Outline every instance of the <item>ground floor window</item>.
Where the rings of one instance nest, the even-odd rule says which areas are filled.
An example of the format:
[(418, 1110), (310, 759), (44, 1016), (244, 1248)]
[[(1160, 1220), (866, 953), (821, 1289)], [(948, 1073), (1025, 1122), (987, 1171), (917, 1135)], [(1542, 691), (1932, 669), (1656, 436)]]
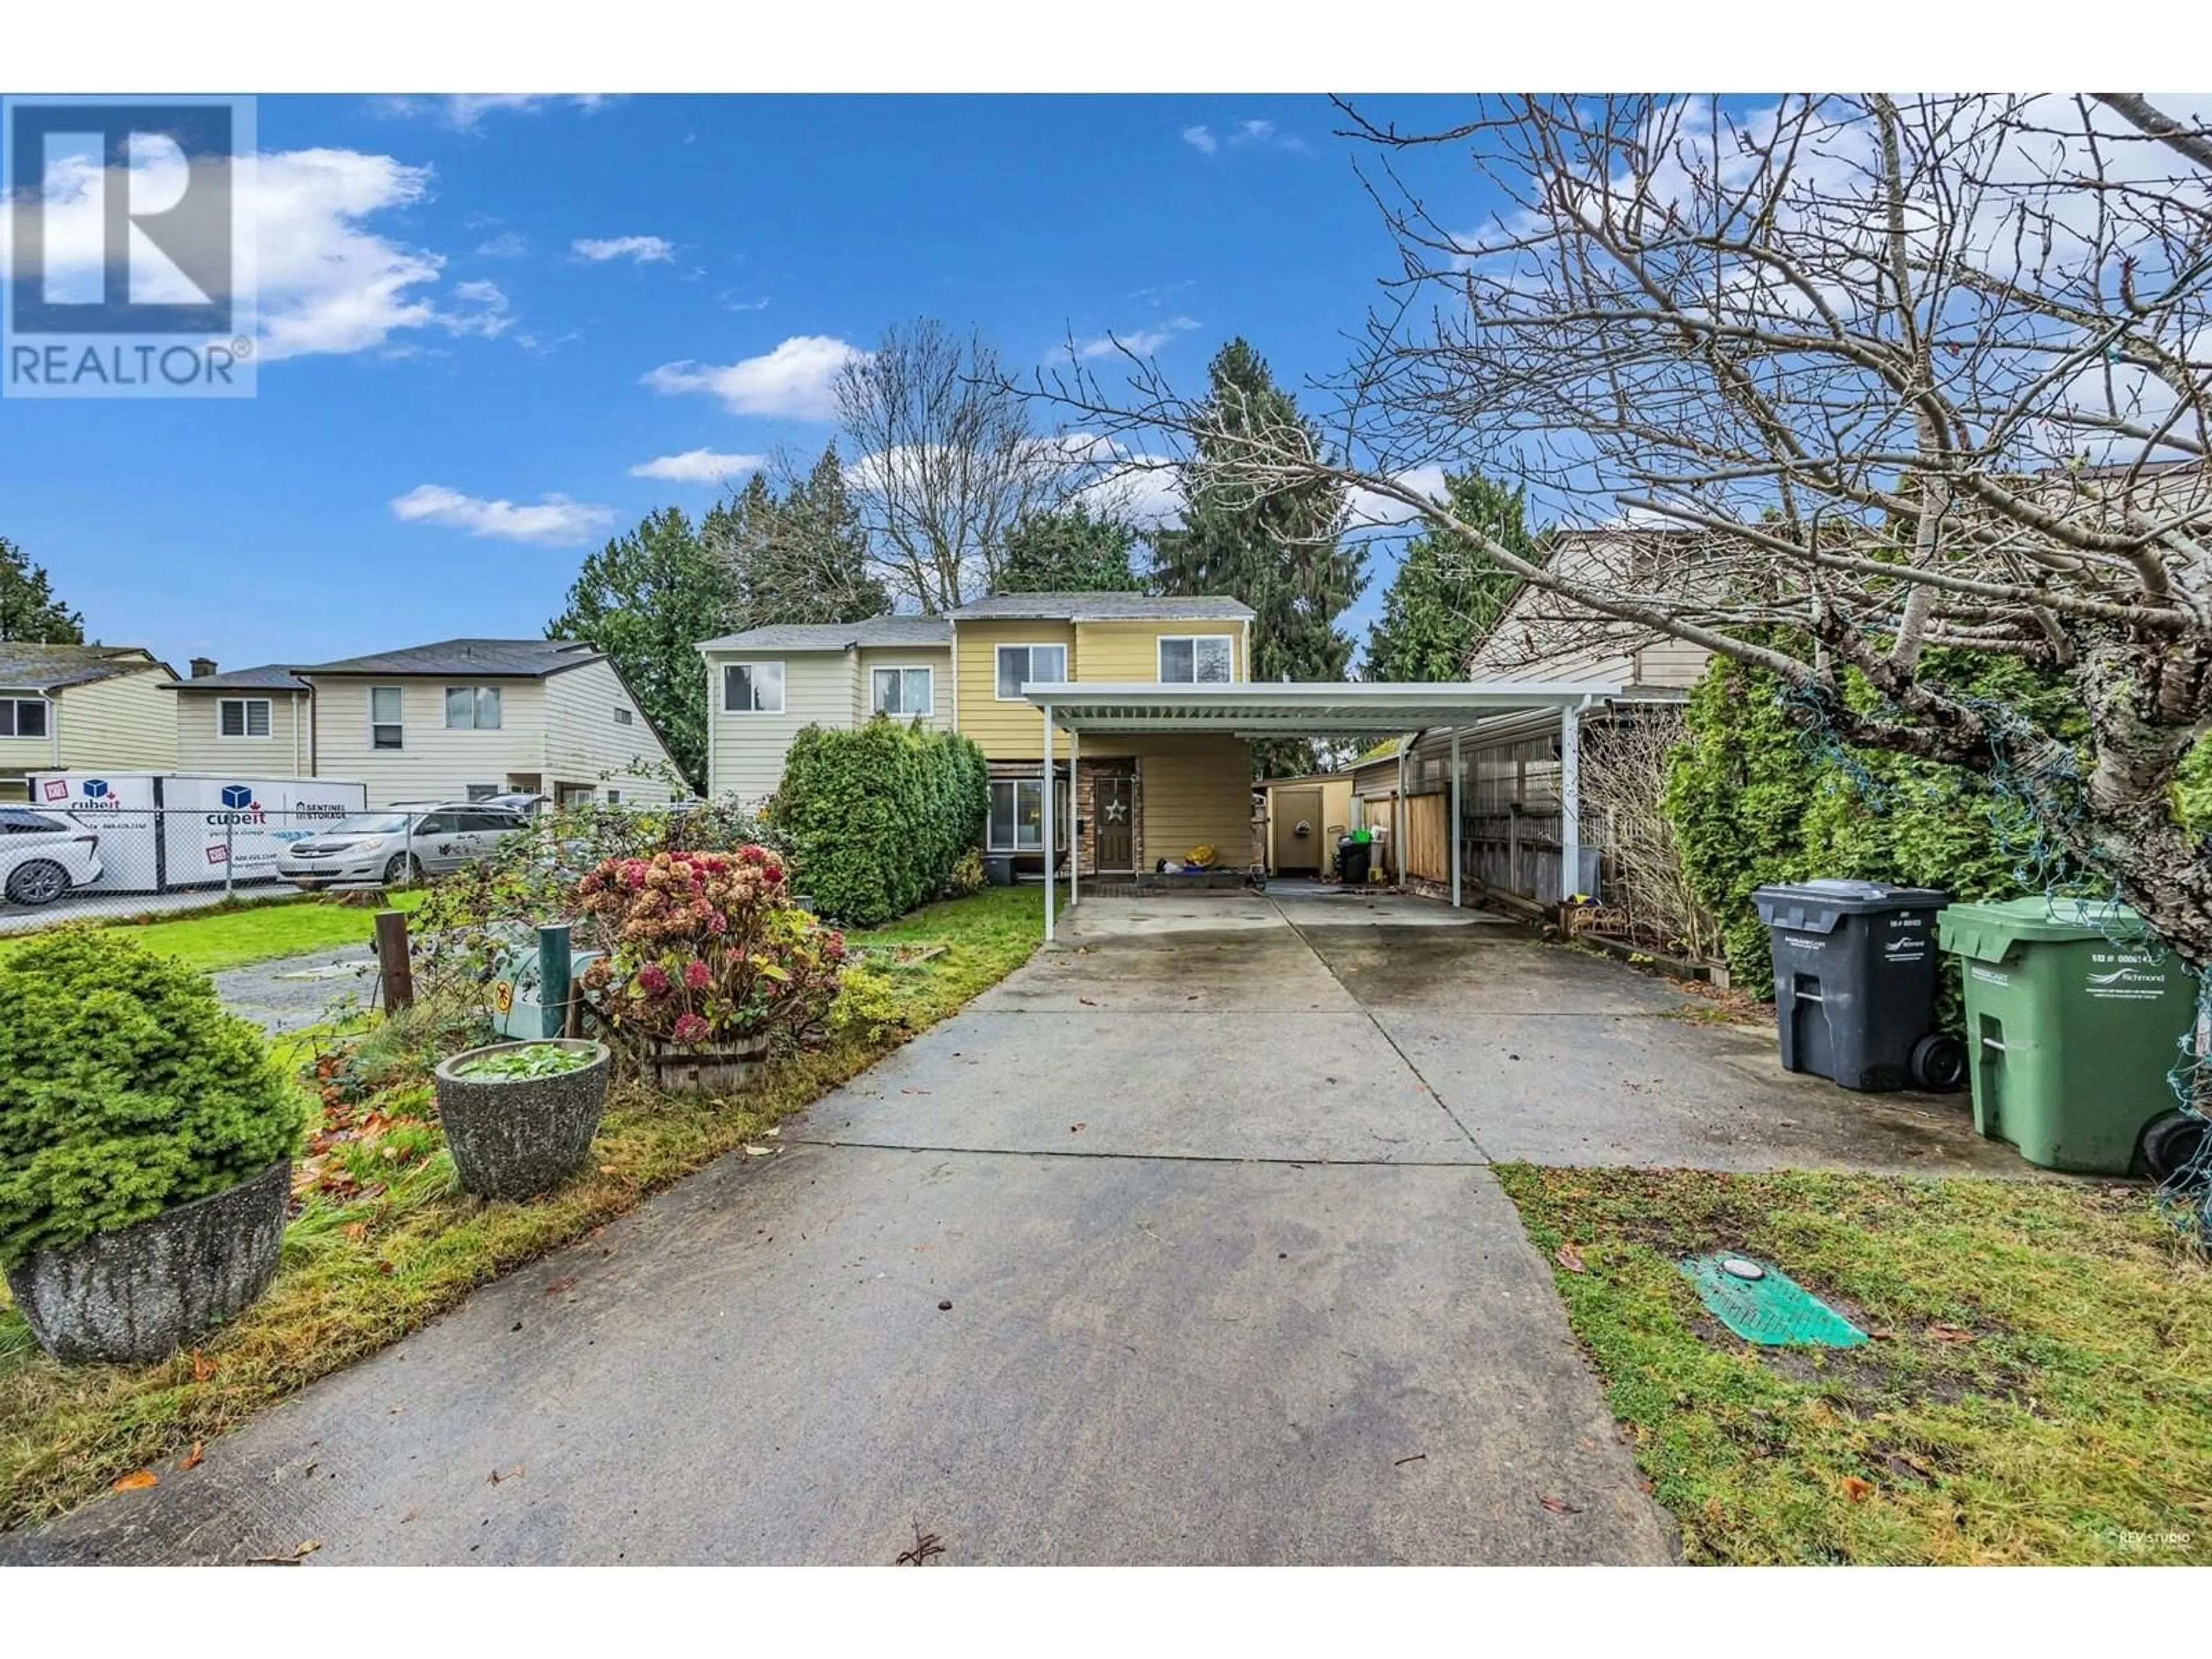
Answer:
[[(1042, 850), (1042, 793), (1041, 779), (995, 779), (990, 784), (991, 799), (988, 849), (1013, 852)], [(1067, 780), (1056, 778), (1054, 787), (1055, 844), (1064, 848), (1068, 842), (1069, 828)]]

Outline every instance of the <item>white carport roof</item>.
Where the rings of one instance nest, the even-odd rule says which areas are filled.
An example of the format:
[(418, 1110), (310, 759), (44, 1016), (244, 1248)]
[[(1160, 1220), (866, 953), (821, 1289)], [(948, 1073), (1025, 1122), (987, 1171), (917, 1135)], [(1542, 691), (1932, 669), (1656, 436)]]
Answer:
[(1321, 736), (1361, 733), (1393, 734), (1468, 723), (1506, 712), (1577, 708), (1623, 692), (1619, 682), (1533, 683), (1257, 683), (1162, 684), (1157, 683), (1030, 682), (1022, 686), (1023, 697), (1048, 713), (1054, 726), (1076, 732), (1219, 732), (1242, 736)]

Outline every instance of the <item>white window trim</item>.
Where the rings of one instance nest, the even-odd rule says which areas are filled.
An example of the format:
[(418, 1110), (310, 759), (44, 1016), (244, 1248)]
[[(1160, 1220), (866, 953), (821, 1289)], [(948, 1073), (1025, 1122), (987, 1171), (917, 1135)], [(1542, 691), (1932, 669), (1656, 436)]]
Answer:
[[(1235, 635), (1229, 634), (1164, 634), (1156, 638), (1156, 680), (1160, 684), (1216, 684), (1197, 679), (1197, 645), (1206, 641), (1218, 641), (1228, 647), (1231, 671), (1228, 683), (1237, 683), (1237, 653)], [(1193, 653), (1193, 678), (1188, 681), (1169, 682), (1165, 679), (1164, 666), (1164, 645), (1170, 641), (1191, 642)]]
[[(505, 697), (503, 686), (483, 683), (445, 684), (441, 690), (441, 718), (444, 730), (471, 732), (504, 731)], [(471, 695), (471, 723), (467, 726), (452, 724), (450, 698), (453, 690), (467, 690)], [(501, 721), (498, 726), (486, 726), (476, 722), (475, 716), (480, 709), (482, 696), (485, 691), (492, 691), (499, 699)]]
[(1018, 695), (1009, 698), (1000, 691), (999, 659), (1000, 653), (1011, 650), (1035, 651), (1038, 649), (1058, 649), (1062, 653), (1064, 675), (1068, 654), (1073, 647), (1067, 642), (1050, 641), (1009, 641), (995, 645), (994, 648), (994, 701), (1004, 702), (1012, 702), (1026, 701)]
[[(404, 684), (370, 684), (365, 690), (367, 709), (368, 748), (372, 753), (404, 752), (405, 748), (406, 708), (405, 687)], [(400, 718), (398, 721), (380, 721), (375, 715), (376, 693), (380, 690), (392, 690), (398, 693)], [(380, 749), (376, 741), (376, 729), (380, 725), (393, 725), (398, 729), (400, 743), (394, 749)]]
[[(265, 697), (238, 696), (222, 696), (216, 700), (216, 736), (219, 742), (273, 742), (275, 736), (273, 714), (273, 699)], [(234, 702), (242, 705), (241, 732), (234, 736), (223, 732), (223, 706)], [(258, 738), (250, 732), (250, 706), (257, 702), (263, 704), (268, 712), (264, 723), (267, 729)]]
[(878, 663), (870, 665), (869, 700), (871, 715), (886, 712), (876, 708), (874, 675), (889, 672), (902, 675), (913, 672), (921, 672), (928, 677), (928, 691), (924, 708), (915, 711), (902, 711), (896, 717), (902, 720), (919, 717), (933, 720), (936, 713), (933, 665), (920, 663), (907, 664)]
[[(42, 694), (27, 692), (0, 692), (0, 701), (14, 705), (35, 704), (42, 708), (46, 731), (27, 736), (10, 735), (3, 741), (49, 742), (58, 727), (55, 700)], [(11, 714), (11, 720), (20, 725), (20, 713)]]
[[(728, 715), (781, 717), (784, 714), (788, 698), (788, 662), (785, 659), (727, 659), (720, 665), (720, 713)], [(733, 668), (752, 669), (773, 665), (781, 670), (778, 706), (771, 709), (757, 707), (738, 708), (730, 706), (728, 672)]]

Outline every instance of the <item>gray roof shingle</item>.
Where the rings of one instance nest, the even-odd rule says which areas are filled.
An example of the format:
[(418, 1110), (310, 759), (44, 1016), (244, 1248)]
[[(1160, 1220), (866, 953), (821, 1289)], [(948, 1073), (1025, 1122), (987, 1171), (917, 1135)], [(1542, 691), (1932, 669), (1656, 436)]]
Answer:
[(50, 645), (21, 641), (0, 641), (0, 688), (51, 690), (140, 672), (150, 667), (164, 667), (143, 648), (94, 645)]
[(538, 678), (597, 659), (599, 653), (587, 644), (564, 641), (462, 638), (412, 647), (318, 664), (297, 665), (296, 672), (304, 676), (332, 675), (473, 675)]
[(839, 651), (853, 647), (949, 647), (951, 641), (951, 624), (941, 617), (884, 615), (855, 623), (827, 624), (769, 624), (702, 642), (702, 651), (758, 650), (807, 651)]
[(1223, 596), (1159, 596), (1123, 592), (1064, 592), (994, 595), (970, 604), (952, 613), (956, 621), (1010, 620), (1118, 621), (1210, 621), (1249, 619), (1255, 614), (1241, 602)]

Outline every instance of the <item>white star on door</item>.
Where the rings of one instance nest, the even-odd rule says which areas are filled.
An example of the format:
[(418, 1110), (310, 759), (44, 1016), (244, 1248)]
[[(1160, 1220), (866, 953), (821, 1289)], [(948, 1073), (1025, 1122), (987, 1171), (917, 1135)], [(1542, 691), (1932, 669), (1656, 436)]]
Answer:
[(1121, 801), (1110, 801), (1106, 805), (1104, 815), (1107, 822), (1118, 824), (1123, 818), (1125, 808)]

